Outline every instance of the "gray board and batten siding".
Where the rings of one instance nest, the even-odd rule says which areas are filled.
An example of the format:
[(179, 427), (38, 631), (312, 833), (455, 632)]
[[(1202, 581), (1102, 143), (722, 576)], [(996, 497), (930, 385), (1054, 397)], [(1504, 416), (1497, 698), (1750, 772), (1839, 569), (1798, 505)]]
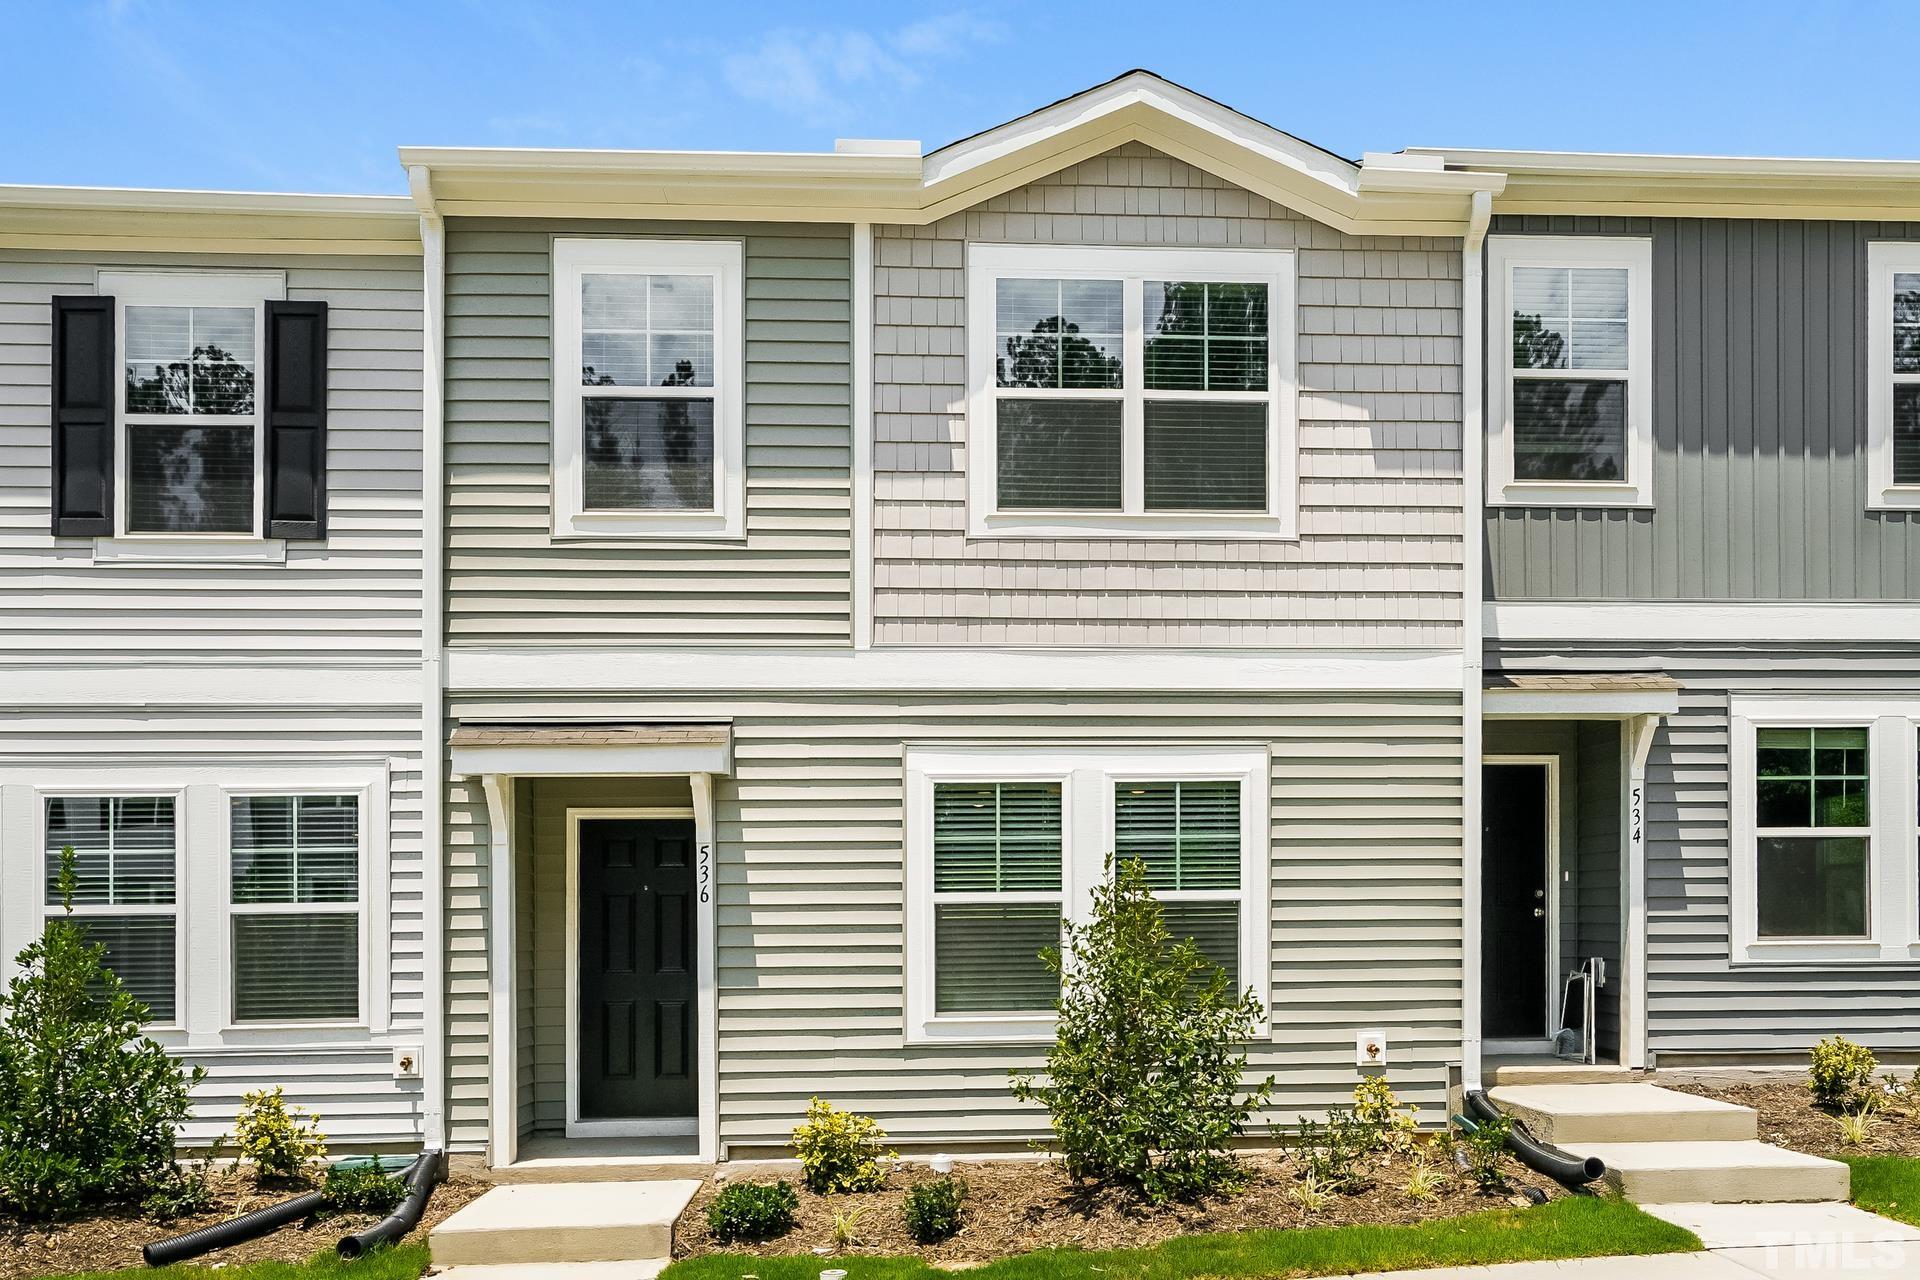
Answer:
[(1920, 223), (1589, 217), (1504, 216), (1494, 219), (1491, 234), (1640, 236), (1652, 238), (1654, 467), (1652, 509), (1490, 506), (1486, 518), (1489, 598), (1496, 600), (1892, 600), (1920, 598), (1920, 513), (1867, 510), (1867, 246), (1870, 241), (1920, 239)]

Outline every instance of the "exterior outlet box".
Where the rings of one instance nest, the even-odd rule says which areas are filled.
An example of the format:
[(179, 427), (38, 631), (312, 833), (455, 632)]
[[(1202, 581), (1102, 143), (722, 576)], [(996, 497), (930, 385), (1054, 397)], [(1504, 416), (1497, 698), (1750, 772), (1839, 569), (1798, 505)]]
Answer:
[(393, 1051), (393, 1073), (395, 1079), (419, 1079), (422, 1074), (421, 1062), (423, 1053), (418, 1047), (395, 1047)]
[(1356, 1034), (1356, 1064), (1361, 1067), (1377, 1067), (1387, 1065), (1387, 1040), (1384, 1032), (1380, 1030), (1364, 1030)]

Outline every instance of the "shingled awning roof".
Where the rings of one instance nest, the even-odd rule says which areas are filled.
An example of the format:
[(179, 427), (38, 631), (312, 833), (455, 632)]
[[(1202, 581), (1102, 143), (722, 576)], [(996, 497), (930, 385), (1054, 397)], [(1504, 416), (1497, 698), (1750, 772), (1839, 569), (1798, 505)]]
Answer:
[(1494, 673), (1486, 676), (1485, 689), (1515, 689), (1594, 692), (1627, 690), (1673, 692), (1683, 687), (1679, 681), (1663, 673)]
[(731, 769), (731, 725), (724, 723), (655, 722), (550, 722), (542, 723), (468, 723), (456, 727), (450, 738), (454, 774), (507, 773), (522, 776), (665, 774), (686, 772), (729, 773)]
[(730, 727), (725, 724), (575, 724), (470, 724), (458, 726), (450, 740), (453, 746), (580, 745), (621, 745), (663, 743), (726, 743), (730, 738)]

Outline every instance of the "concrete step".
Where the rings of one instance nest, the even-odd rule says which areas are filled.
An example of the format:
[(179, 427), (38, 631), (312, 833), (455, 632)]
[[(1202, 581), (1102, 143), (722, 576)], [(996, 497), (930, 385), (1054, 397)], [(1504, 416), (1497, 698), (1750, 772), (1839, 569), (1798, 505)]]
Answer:
[(1675, 1141), (1615, 1143), (1559, 1143), (1572, 1154), (1599, 1157), (1607, 1165), (1606, 1182), (1631, 1201), (1657, 1204), (1844, 1201), (1849, 1197), (1850, 1179), (1847, 1165), (1754, 1141)]
[(434, 1280), (655, 1280), (669, 1263), (669, 1259), (663, 1257), (643, 1261), (621, 1262), (547, 1263), (494, 1265), (461, 1265), (433, 1272)]
[(673, 1224), (701, 1184), (693, 1180), (555, 1185), (517, 1185), (496, 1187), (455, 1213), (429, 1232), (430, 1253), (435, 1266), (446, 1267), (581, 1263), (642, 1263), (671, 1257)]
[(1598, 1084), (1503, 1085), (1490, 1090), (1489, 1097), (1504, 1110), (1525, 1123), (1538, 1140), (1562, 1146), (1574, 1143), (1688, 1142), (1738, 1142), (1757, 1138), (1757, 1115), (1752, 1109), (1641, 1083), (1602, 1083)]

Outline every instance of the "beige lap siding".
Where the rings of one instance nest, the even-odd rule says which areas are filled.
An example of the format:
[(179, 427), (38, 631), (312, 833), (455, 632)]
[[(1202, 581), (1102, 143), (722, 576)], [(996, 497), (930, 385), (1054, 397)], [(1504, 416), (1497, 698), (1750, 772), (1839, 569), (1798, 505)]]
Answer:
[[(1444, 646), (1458, 643), (1461, 604), (1460, 241), (1342, 234), (1140, 144), (1129, 144), (926, 227), (879, 227), (875, 253), (875, 642), (922, 645), (1116, 644), (1183, 646)], [(966, 246), (969, 241), (1146, 246), (1265, 247), (1297, 251), (1301, 537), (1295, 541), (966, 538)]]
[[(910, 1047), (905, 1043), (903, 992), (903, 767), (905, 744), (1087, 746), (1161, 742), (1266, 744), (1272, 752), (1272, 1039), (1252, 1048), (1253, 1069), (1279, 1078), (1275, 1102), (1264, 1119), (1287, 1124), (1345, 1098), (1355, 1082), (1354, 1033), (1385, 1029), (1394, 1086), (1437, 1122), (1444, 1104), (1448, 1065), (1457, 1062), (1460, 1019), (1460, 715), (1458, 698), (1330, 694), (1313, 697), (1044, 698), (1021, 694), (932, 699), (870, 695), (829, 699), (570, 697), (456, 699), (456, 715), (477, 722), (510, 718), (733, 719), (736, 775), (717, 786), (721, 1138), (735, 1157), (778, 1148), (813, 1094), (875, 1114), (901, 1144), (1016, 1146), (1045, 1132), (1045, 1118), (1007, 1095), (1007, 1070), (1040, 1062), (1032, 1046)], [(469, 1147), (484, 1143), (488, 1083), (486, 810), (478, 786), (456, 781), (450, 789), (450, 975), (454, 1140)], [(541, 1031), (531, 1090), (523, 1072), (521, 1107), (536, 1098), (540, 1126), (551, 1127), (565, 1076), (553, 1077), (564, 1048)], [(542, 899), (535, 913), (536, 988), (550, 988), (565, 947), (549, 935), (564, 906)], [(555, 1016), (543, 1000), (540, 1027)]]

